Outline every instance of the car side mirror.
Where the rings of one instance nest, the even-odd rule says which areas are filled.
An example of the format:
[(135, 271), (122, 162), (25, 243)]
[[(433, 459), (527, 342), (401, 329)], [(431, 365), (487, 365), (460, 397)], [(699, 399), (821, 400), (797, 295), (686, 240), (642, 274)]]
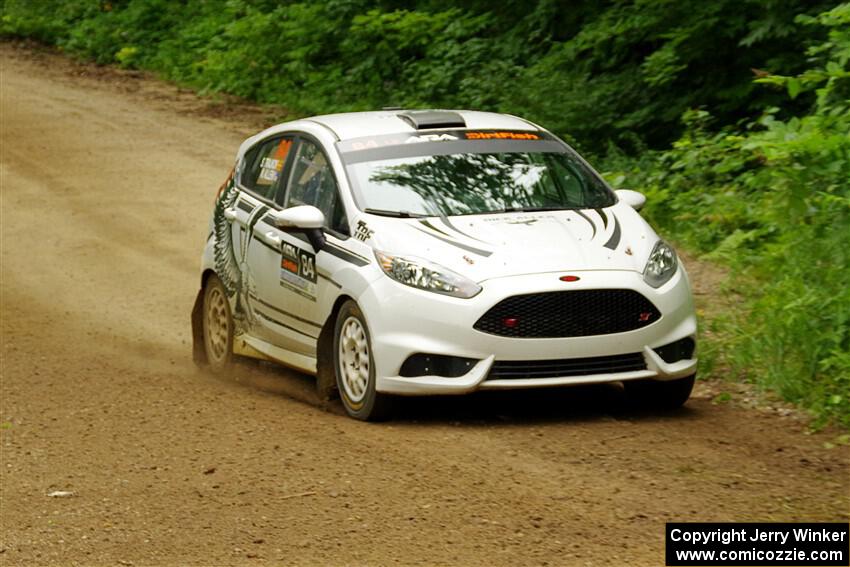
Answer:
[(323, 213), (318, 208), (308, 205), (302, 205), (272, 212), (272, 214), (276, 226), (283, 230), (302, 230), (322, 228), (325, 221)]
[(615, 191), (615, 193), (619, 200), (630, 206), (637, 211), (640, 211), (646, 203), (646, 198), (642, 193), (632, 190), (623, 189)]
[(323, 228), (325, 221), (324, 215), (318, 208), (308, 205), (302, 205), (272, 212), (274, 223), (279, 229), (286, 231), (302, 231), (305, 233), (316, 252), (320, 251), (324, 247), (325, 243)]

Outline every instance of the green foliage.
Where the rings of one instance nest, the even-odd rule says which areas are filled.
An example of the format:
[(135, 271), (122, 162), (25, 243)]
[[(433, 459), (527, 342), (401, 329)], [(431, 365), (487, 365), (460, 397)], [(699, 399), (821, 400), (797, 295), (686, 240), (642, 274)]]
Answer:
[[(0, 33), (6, 36), (32, 37), (102, 63), (155, 70), (165, 77), (204, 90), (222, 91), (285, 107), (295, 115), (373, 108), (389, 105), (472, 108), (510, 112), (544, 123), (586, 150), (602, 154), (610, 142), (634, 154), (646, 146), (663, 148), (680, 134), (679, 116), (690, 107), (708, 105), (722, 125), (757, 116), (759, 108), (781, 102), (779, 92), (753, 87), (751, 67), (793, 76), (805, 67), (805, 57), (795, 46), (821, 38), (820, 28), (804, 24), (830, 4), (827, 0), (715, 0), (711, 2), (638, 0), (558, 2), (547, 0), (501, 2), (425, 0), (404, 3), (388, 0), (324, 0), (312, 2), (272, 0), (4, 0)], [(811, 102), (804, 92), (798, 110)]]
[(728, 129), (715, 134), (707, 127), (711, 118), (705, 110), (685, 113), (686, 133), (672, 148), (631, 165), (633, 171), (616, 177), (646, 191), (649, 196), (648, 216), (684, 244), (734, 268), (735, 291), (748, 299), (744, 311), (721, 325), (722, 359), (742, 376), (753, 379), (814, 410), (822, 422), (832, 418), (850, 426), (850, 279), (850, 73), (847, 68), (850, 39), (850, 4), (843, 4), (817, 18), (803, 20), (805, 24), (830, 27), (828, 40), (807, 50), (814, 65), (797, 76), (767, 76), (759, 82), (780, 87), (792, 98), (811, 91), (817, 95), (810, 111), (798, 117), (777, 118), (778, 109), (772, 108), (742, 130)]

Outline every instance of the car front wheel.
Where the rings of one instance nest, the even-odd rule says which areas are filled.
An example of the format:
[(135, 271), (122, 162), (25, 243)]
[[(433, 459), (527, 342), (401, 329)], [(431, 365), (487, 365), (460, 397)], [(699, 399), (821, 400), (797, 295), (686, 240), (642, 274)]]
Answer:
[(334, 363), (337, 385), (343, 405), (348, 415), (356, 419), (367, 421), (375, 421), (388, 418), (392, 398), (376, 391), (375, 371), (369, 331), (361, 311), (354, 301), (348, 300), (341, 308), (336, 320), (334, 339)]

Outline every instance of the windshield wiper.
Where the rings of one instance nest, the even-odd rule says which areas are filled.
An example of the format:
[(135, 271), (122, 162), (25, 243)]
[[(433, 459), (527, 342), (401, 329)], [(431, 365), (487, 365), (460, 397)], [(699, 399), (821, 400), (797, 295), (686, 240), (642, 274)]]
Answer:
[(386, 210), (370, 208), (364, 208), (363, 211), (367, 213), (382, 216), (401, 218), (423, 218), (429, 216), (429, 215), (418, 214), (407, 211), (398, 211)]

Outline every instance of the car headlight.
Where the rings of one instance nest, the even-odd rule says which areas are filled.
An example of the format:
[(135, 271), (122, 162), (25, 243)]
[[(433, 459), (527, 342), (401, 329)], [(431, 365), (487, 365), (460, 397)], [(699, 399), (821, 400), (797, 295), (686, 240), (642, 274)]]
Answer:
[(654, 288), (658, 288), (670, 280), (672, 276), (676, 273), (678, 266), (678, 262), (676, 253), (672, 247), (662, 240), (659, 240), (654, 247), (649, 257), (643, 273), (645, 281)]
[(375, 254), (379, 264), (385, 273), (390, 277), (403, 284), (420, 289), (461, 298), (470, 298), (481, 292), (481, 287), (471, 280), (436, 264), (420, 258), (395, 256), (375, 250)]

